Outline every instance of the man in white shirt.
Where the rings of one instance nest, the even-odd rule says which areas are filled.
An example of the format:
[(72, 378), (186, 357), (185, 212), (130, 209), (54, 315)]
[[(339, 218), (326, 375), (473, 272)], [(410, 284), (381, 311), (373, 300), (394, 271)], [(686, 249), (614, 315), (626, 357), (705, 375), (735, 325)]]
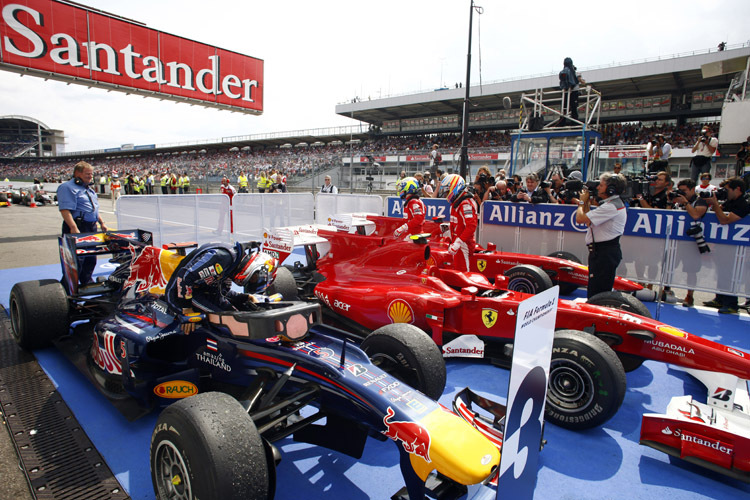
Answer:
[(718, 146), (718, 139), (712, 136), (712, 132), (710, 127), (706, 126), (702, 129), (700, 137), (691, 150), (695, 155), (691, 161), (691, 173), (690, 177), (697, 182), (701, 173), (710, 172), (711, 164), (711, 159)]
[(582, 190), (578, 208), (576, 212), (576, 223), (588, 225), (585, 241), (589, 250), (589, 279), (587, 293), (588, 299), (601, 292), (611, 291), (613, 287), (617, 268), (622, 258), (619, 240), (624, 231), (627, 219), (626, 206), (620, 196), (626, 190), (627, 182), (622, 174), (603, 173), (596, 192), (602, 200), (595, 210), (590, 210), (589, 198), (590, 194), (588, 190)]

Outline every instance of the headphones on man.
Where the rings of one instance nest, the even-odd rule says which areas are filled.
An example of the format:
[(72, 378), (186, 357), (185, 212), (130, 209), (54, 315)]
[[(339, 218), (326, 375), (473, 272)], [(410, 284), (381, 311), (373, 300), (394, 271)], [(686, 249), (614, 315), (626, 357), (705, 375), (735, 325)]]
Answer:
[(74, 177), (74, 183), (77, 185), (85, 185), (84, 181), (79, 177)]
[(625, 190), (626, 184), (622, 178), (618, 174), (614, 174), (609, 176), (605, 178), (606, 186), (606, 195), (610, 196), (622, 194)]

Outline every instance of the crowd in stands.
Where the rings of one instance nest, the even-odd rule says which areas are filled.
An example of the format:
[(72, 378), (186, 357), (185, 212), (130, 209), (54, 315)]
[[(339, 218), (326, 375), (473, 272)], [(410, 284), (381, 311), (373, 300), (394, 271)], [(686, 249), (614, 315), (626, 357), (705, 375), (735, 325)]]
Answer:
[(11, 158), (20, 153), (29, 147), (37, 143), (35, 139), (31, 138), (31, 139), (13, 137), (9, 136), (0, 136), (0, 158)]
[[(165, 172), (186, 173), (194, 180), (226, 177), (235, 180), (242, 172), (253, 178), (272, 169), (283, 172), (292, 181), (297, 177), (303, 177), (341, 164), (341, 157), (411, 153), (427, 154), (434, 143), (446, 152), (457, 152), (461, 144), (461, 135), (455, 132), (435, 135), (375, 136), (353, 146), (341, 144), (335, 145), (292, 147), (279, 147), (260, 150), (220, 150), (160, 155), (144, 152), (138, 157), (116, 157), (104, 159), (90, 159), (99, 172), (116, 173), (121, 177), (136, 173), (142, 175), (148, 172), (161, 175)], [(641, 123), (620, 123), (601, 126), (603, 145), (646, 144), (654, 134), (663, 134), (674, 147), (690, 147), (700, 131), (701, 124), (691, 123), (678, 126), (670, 124), (645, 126)], [(70, 176), (71, 164), (63, 159), (49, 160), (4, 161), (0, 153), (0, 178), (21, 179), (37, 178), (46, 182), (65, 180)], [(511, 143), (511, 131), (471, 131), (468, 143), (471, 149), (485, 148), (494, 151), (507, 151)]]

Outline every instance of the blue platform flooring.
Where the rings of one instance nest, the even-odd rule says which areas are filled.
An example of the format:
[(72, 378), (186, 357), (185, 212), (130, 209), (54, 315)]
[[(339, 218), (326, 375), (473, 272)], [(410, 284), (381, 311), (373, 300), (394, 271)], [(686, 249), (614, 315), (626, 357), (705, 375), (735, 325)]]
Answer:
[[(547, 424), (545, 430), (546, 446), (540, 455), (535, 499), (586, 500), (669, 498), (673, 500), (750, 498), (750, 485), (737, 481), (639, 445), (641, 414), (651, 412), (663, 413), (672, 396), (691, 394), (701, 401), (706, 399), (705, 389), (689, 376), (664, 364), (648, 361), (627, 376), (628, 389), (622, 407), (616, 416), (601, 428), (576, 433)], [(153, 413), (135, 422), (129, 422), (102, 397), (63, 355), (53, 349), (35, 351), (38, 360), (122, 485), (134, 500), (154, 500), (149, 467), (149, 442), (157, 415)], [(279, 443), (283, 458), (277, 472), (277, 500), (339, 498), (348, 500), (387, 499), (403, 485), (395, 443), (370, 440), (361, 459), (357, 460), (336, 452), (286, 439)], [(724, 344), (750, 352), (750, 317), (746, 314), (721, 317), (715, 310), (662, 305), (660, 320)], [(448, 373), (447, 387), (440, 401), (449, 408), (455, 394), (466, 386), (481, 394), (501, 402), (506, 400), (509, 372), (481, 362), (451, 359), (447, 361)], [(17, 281), (60, 277), (59, 264), (0, 271), (0, 301), (7, 309), (10, 290)], [(101, 260), (96, 273), (108, 273)], [(656, 305), (648, 303), (653, 315)]]

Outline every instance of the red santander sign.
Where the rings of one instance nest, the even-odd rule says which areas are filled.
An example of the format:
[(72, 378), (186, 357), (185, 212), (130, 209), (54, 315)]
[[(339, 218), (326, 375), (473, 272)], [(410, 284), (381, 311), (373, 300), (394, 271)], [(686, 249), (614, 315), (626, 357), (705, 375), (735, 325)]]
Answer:
[(80, 6), (51, 0), (0, 0), (2, 17), (0, 21), (0, 68), (12, 71), (115, 90), (258, 114), (263, 112), (263, 61), (258, 59), (148, 28), (141, 24)]

